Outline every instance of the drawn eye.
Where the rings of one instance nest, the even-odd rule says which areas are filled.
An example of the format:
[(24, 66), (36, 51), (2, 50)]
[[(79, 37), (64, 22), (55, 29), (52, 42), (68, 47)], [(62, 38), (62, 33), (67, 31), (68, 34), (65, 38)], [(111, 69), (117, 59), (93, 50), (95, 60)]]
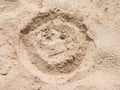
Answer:
[(64, 34), (61, 34), (60, 37), (60, 39), (64, 40), (66, 37)]

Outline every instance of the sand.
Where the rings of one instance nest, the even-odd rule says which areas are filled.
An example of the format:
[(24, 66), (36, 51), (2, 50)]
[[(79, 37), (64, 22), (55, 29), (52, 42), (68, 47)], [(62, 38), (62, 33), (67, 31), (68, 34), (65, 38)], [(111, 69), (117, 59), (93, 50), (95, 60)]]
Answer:
[(120, 42), (119, 44), (120, 38), (120, 1), (118, 0), (1, 0), (0, 3), (0, 90), (120, 90)]

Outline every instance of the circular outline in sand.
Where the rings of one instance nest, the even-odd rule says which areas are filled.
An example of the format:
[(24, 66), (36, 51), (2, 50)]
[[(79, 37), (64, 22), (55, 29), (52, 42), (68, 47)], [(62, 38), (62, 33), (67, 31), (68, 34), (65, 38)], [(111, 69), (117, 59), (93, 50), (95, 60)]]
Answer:
[[(21, 40), (20, 41), (17, 47), (17, 51), (19, 59), (19, 60), (26, 69), (35, 76), (39, 78), (43, 81), (47, 83), (56, 84), (62, 84), (66, 82), (72, 77), (76, 75), (76, 70), (75, 70), (72, 72), (68, 74), (63, 74), (55, 75), (51, 75), (44, 73), (41, 71), (37, 69), (38, 68), (33, 65), (32, 64), (29, 59), (29, 57), (27, 51), (25, 50), (25, 46), (23, 44)], [(75, 23), (77, 24), (76, 27), (80, 26), (79, 25), (79, 23)], [(31, 26), (28, 25), (28, 26), (31, 30)], [(29, 30), (28, 32), (24, 31), (26, 32), (24, 33), (29, 33)], [(87, 27), (82, 26), (85, 28)], [(27, 26), (26, 28), (28, 29)], [(60, 15), (62, 15), (61, 13)], [(71, 18), (70, 16), (69, 18)], [(30, 25), (32, 25), (31, 23)]]

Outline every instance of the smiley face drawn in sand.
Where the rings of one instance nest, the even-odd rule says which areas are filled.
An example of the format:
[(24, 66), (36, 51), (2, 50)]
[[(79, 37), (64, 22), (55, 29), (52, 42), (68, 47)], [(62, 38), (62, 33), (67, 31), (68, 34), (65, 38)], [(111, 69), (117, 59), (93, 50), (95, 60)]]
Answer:
[(58, 75), (65, 74), (65, 75), (69, 74), (74, 71), (77, 67), (79, 67), (81, 62), (84, 58), (90, 45), (91, 40), (86, 33), (87, 32), (87, 28), (84, 23), (83, 25), (83, 21), (81, 18), (77, 18), (67, 13), (62, 13), (59, 9), (55, 9), (44, 13), (40, 13), (34, 18), (32, 20), (23, 30), (21, 30), (20, 36), (22, 43), (24, 46), (24, 48), (28, 55), (30, 64), (37, 68), (37, 70), (49, 75)]

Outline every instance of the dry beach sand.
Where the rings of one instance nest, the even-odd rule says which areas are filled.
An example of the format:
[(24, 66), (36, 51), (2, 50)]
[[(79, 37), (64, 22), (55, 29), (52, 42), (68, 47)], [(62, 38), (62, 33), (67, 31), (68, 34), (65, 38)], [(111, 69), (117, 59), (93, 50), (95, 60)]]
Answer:
[(120, 90), (120, 0), (0, 0), (0, 90)]

